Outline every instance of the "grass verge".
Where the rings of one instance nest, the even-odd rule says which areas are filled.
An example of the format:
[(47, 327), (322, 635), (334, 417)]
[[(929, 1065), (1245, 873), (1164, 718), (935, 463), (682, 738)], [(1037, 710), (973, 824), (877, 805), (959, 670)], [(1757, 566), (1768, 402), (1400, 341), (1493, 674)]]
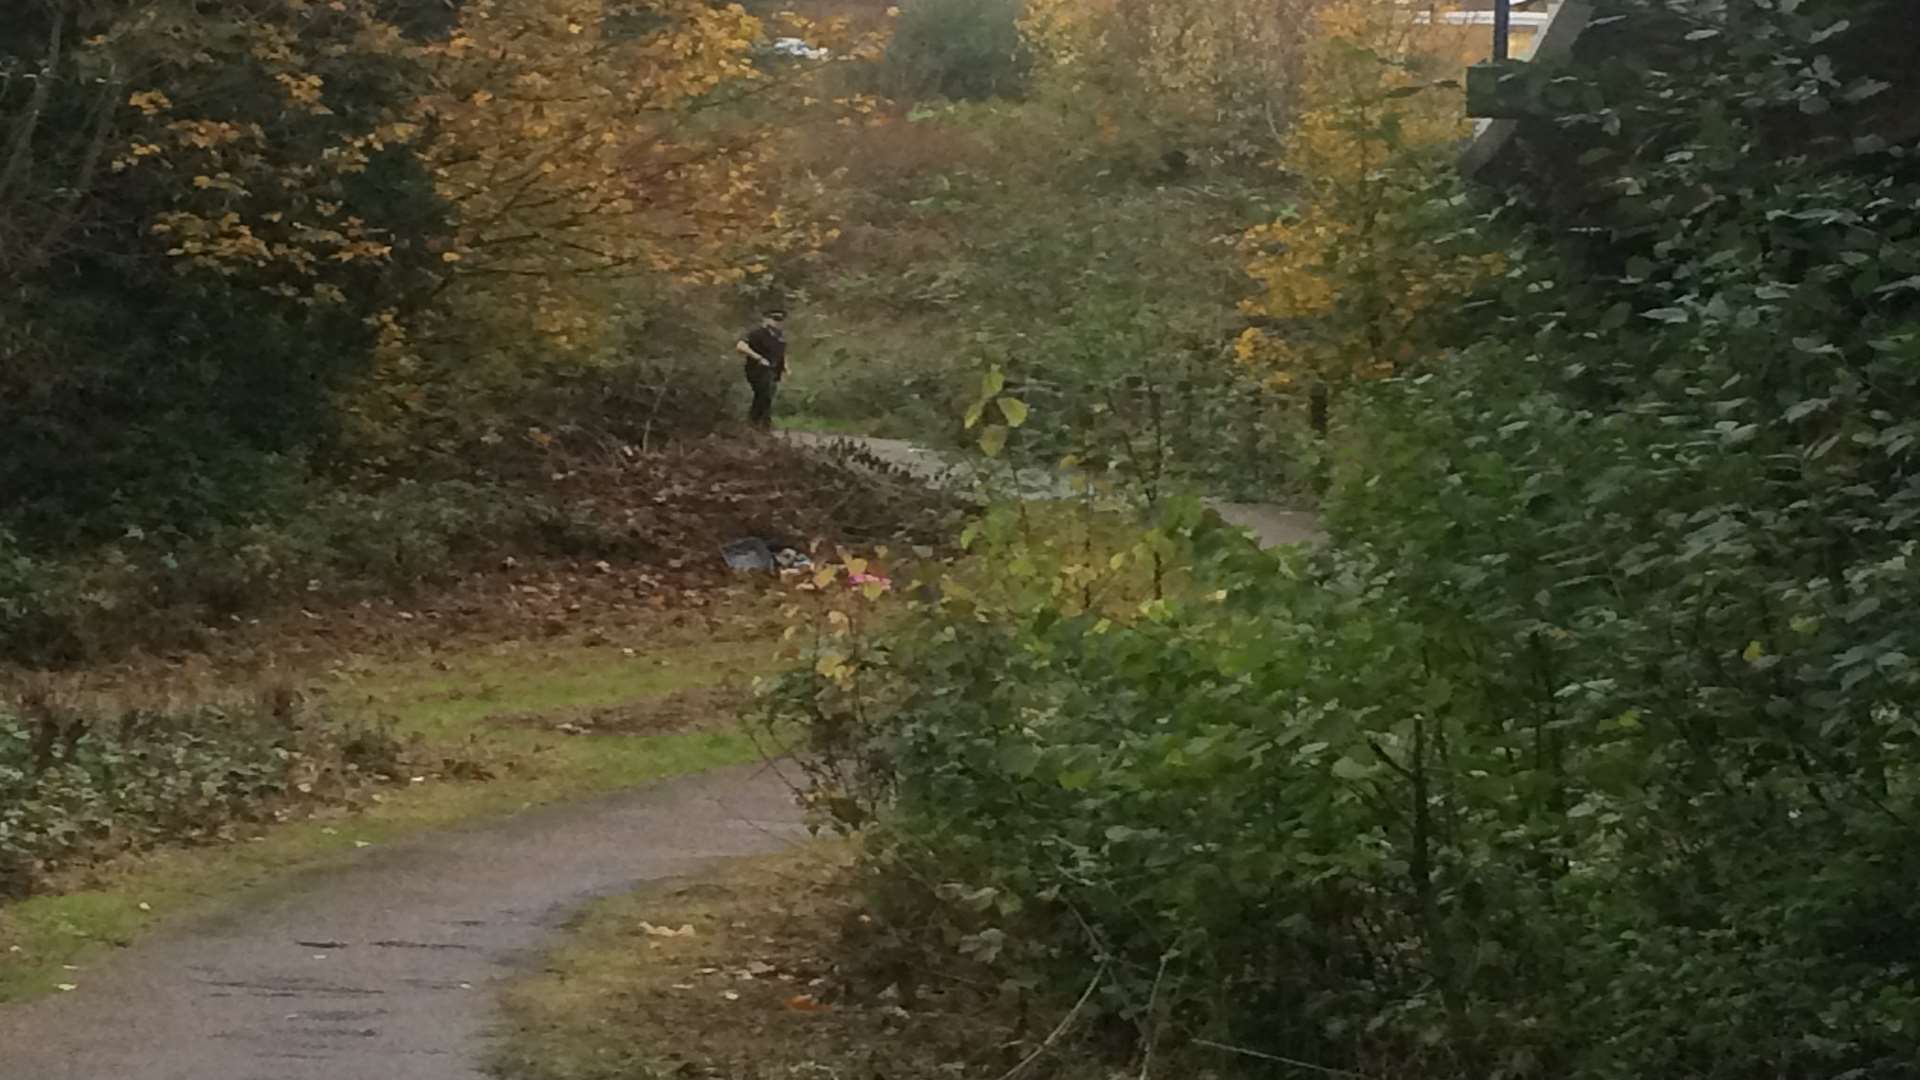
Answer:
[(841, 843), (818, 843), (778, 856), (737, 862), (697, 879), (657, 885), (635, 895), (602, 902), (576, 920), (568, 942), (547, 957), (542, 972), (512, 984), (503, 997), (504, 1025), (494, 1067), (501, 1080), (662, 1080), (673, 1077), (749, 1080), (845, 1077), (1000, 1077), (1031, 1056), (1023, 1077), (1062, 1080), (1102, 1076), (1076, 1032), (1057, 1036), (1049, 1053), (1035, 1054), (1065, 1010), (1049, 1012), (992, 984), (953, 982), (901, 996), (906, 977), (874, 964), (848, 945), (873, 924), (860, 903), (851, 851)]

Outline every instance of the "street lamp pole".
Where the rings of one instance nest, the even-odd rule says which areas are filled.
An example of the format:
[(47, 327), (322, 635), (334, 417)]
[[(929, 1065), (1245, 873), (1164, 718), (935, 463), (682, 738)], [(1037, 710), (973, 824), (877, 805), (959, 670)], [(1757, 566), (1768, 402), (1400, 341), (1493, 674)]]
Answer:
[(1510, 37), (1512, 0), (1495, 0), (1494, 5), (1493, 44), (1493, 58), (1496, 62), (1510, 59)]

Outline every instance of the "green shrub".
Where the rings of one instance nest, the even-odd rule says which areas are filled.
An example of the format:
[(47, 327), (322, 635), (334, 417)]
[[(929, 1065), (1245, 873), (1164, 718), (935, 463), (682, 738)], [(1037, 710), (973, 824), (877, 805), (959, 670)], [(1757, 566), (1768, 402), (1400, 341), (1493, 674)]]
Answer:
[(881, 69), (883, 84), (890, 96), (906, 98), (936, 96), (959, 100), (981, 100), (998, 97), (1018, 97), (1026, 88), (1034, 60), (1018, 25), (1025, 0), (911, 0), (905, 3)]
[[(1908, 824), (1920, 814), (1920, 777), (1909, 758), (1880, 761), (1872, 785), (1823, 757), (1800, 761), (1754, 729), (1696, 748), (1711, 712), (1623, 708), (1613, 696), (1633, 672), (1604, 664), (1621, 641), (1580, 635), (1594, 665), (1544, 677), (1537, 660), (1498, 655), (1480, 630), (1424, 612), (1418, 577), (1363, 558), (1275, 556), (1174, 504), (1170, 522), (1121, 559), (1170, 583), (1164, 598), (1138, 605), (1057, 525), (1005, 510), (975, 530), (974, 550), (995, 581), (950, 584), (926, 620), (853, 645), (837, 638), (771, 692), (773, 714), (812, 733), (816, 807), (868, 835), (880, 910), (939, 928), (969, 957), (993, 959), (1005, 978), (1073, 993), (1098, 970), (1103, 1014), (1133, 1024), (1155, 1015), (1168, 1046), (1200, 1038), (1367, 1075), (1558, 1077), (1817, 1075), (1914, 1076), (1920, 906), (1907, 886), (1917, 869)], [(1883, 714), (1879, 738), (1905, 746), (1913, 721), (1898, 709)], [(1553, 644), (1554, 663), (1570, 663), (1573, 643)], [(1699, 690), (1736, 704), (1724, 684)]]
[[(450, 229), (427, 169), (410, 149), (393, 145), (370, 155), (365, 168), (333, 173), (317, 164), (388, 118), (384, 102), (404, 100), (422, 73), (364, 44), (348, 18), (329, 18), (296, 5), (269, 5), (217, 15), (141, 13), (110, 3), (73, 9), (34, 6), (0, 28), (0, 112), (23, 119), (0, 200), (0, 227), (17, 239), (0, 258), (0, 417), (9, 445), (0, 460), (5, 522), (26, 541), (53, 546), (99, 543), (127, 529), (234, 524), (299, 484), (307, 457), (331, 445), (338, 428), (337, 395), (372, 363), (376, 312), (412, 309), (433, 286), (431, 241)], [(318, 240), (303, 274), (284, 256), (210, 268), (182, 255), (164, 230), (172, 212), (218, 222), (233, 210), (236, 196), (205, 180), (216, 167), (194, 153), (158, 153), (175, 141), (168, 123), (189, 118), (256, 134), (244, 175), (222, 178), (245, 191), (244, 220), (338, 218), (397, 241), (382, 260), (338, 259)], [(251, 50), (261, 35), (288, 42), (328, 88), (328, 109), (287, 108), (277, 65)], [(188, 116), (148, 115), (126, 104), (131, 91), (164, 91)], [(137, 167), (107, 167), (132, 144), (151, 144), (156, 153)], [(127, 86), (136, 70), (153, 83)], [(46, 65), (37, 79), (11, 77)], [(141, 22), (168, 19), (164, 32)]]
[(1094, 981), (1103, 1014), (1157, 1044), (1192, 1036), (1325, 1070), (1368, 1076), (1593, 1080), (1920, 1077), (1920, 848), (1920, 581), (1915, 447), (1920, 445), (1920, 188), (1909, 152), (1857, 137), (1899, 70), (1847, 72), (1895, 4), (1727, 3), (1708, 32), (1672, 35), (1667, 2), (1614, 0), (1595, 24), (1594, 64), (1539, 72), (1537, 89), (1601, 183), (1571, 199), (1549, 161), (1478, 227), (1502, 246), (1507, 270), (1426, 364), (1353, 398), (1327, 509), (1339, 547), (1308, 560), (1257, 553), (1180, 505), (1122, 561), (1150, 561), (1159, 596), (1115, 594), (1106, 557), (1011, 509), (971, 530), (975, 556), (997, 582), (959, 578), (917, 626), (855, 651), (839, 641), (777, 691), (774, 706), (815, 732), (822, 806), (870, 829), (878, 873), (951, 917), (971, 955), (993, 954), (1010, 980), (1072, 994)]

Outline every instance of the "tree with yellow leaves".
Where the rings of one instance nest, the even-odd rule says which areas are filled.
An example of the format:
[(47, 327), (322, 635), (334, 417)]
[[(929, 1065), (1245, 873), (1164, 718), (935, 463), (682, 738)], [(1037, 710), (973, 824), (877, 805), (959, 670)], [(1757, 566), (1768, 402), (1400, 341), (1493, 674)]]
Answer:
[(764, 88), (770, 78), (755, 62), (753, 48), (767, 36), (761, 21), (737, 5), (717, 6), (698, 0), (662, 0), (625, 6), (644, 10), (650, 30), (635, 33), (605, 14), (603, 0), (477, 0), (465, 6), (450, 37), (419, 49), (432, 89), (413, 103), (410, 117), (423, 131), (420, 147), (443, 198), (456, 208), (456, 238), (440, 256), (457, 291), (481, 301), (467, 310), (496, 310), (499, 293), (530, 294), (540, 330), (562, 347), (586, 340), (596, 326), (592, 305), (568, 280), (655, 272), (708, 283), (734, 283), (765, 267), (750, 251), (768, 253), (820, 240), (809, 224), (782, 215), (761, 185), (762, 128), (712, 123), (715, 112)]
[[(1152, 153), (1180, 152), (1248, 162), (1270, 156), (1273, 137), (1288, 124), (1305, 31), (1318, 0), (1028, 0), (1023, 26), (1067, 100), (1093, 99), (1102, 103), (1104, 136), (1110, 140), (1145, 137)], [(1128, 118), (1146, 121), (1146, 132), (1127, 132)]]
[(107, 529), (125, 522), (230, 518), (333, 435), (333, 398), (364, 368), (375, 332), (368, 321), (397, 298), (425, 296), (434, 286), (425, 244), (446, 230), (444, 210), (410, 150), (392, 103), (404, 99), (417, 71), (371, 36), (379, 28), (357, 1), (257, 0), (212, 8), (189, 0), (22, 0), (0, 28), (0, 428), (15, 436), (0, 468), (0, 487), (22, 527), (69, 529), (90, 511), (108, 507)]
[[(386, 322), (378, 366), (352, 407), (358, 437), (398, 453), (419, 435), (408, 426), (423, 415), (457, 423), (467, 387), (538, 376), (556, 365), (599, 362), (616, 356), (624, 327), (623, 312), (636, 279), (696, 287), (740, 288), (769, 273), (775, 257), (821, 248), (837, 234), (833, 222), (797, 206), (806, 191), (776, 190), (765, 179), (773, 132), (807, 119), (836, 120), (873, 111), (871, 101), (817, 94), (817, 69), (873, 56), (877, 44), (839, 18), (815, 21), (790, 13), (763, 20), (737, 5), (687, 0), (468, 0), (447, 32), (404, 51), (425, 74), (425, 89), (403, 110), (418, 153), (451, 213), (452, 234), (437, 250), (439, 284), (430, 309)], [(775, 35), (801, 37), (828, 58), (768, 63), (764, 43)]]
[[(407, 7), (392, 0), (248, 0), (211, 9), (195, 0), (25, 0), (0, 33), (0, 427), (37, 432), (46, 452), (0, 462), (0, 485), (62, 519), (68, 504), (140, 496), (206, 502), (205, 491), (259, 489), (260, 475), (332, 448), (375, 431), (392, 447), (417, 441), (413, 420), (460, 411), (461, 380), (495, 367), (605, 352), (628, 275), (652, 275), (708, 284), (737, 284), (766, 269), (769, 256), (825, 242), (832, 226), (781, 205), (758, 179), (777, 86), (808, 79), (808, 66), (872, 54), (843, 24), (784, 18), (781, 29), (831, 50), (834, 60), (769, 64), (757, 51), (771, 28), (738, 6), (695, 0), (468, 0), (430, 19), (392, 20)], [(862, 100), (818, 100), (836, 116), (872, 107)]]
[(1299, 184), (1298, 210), (1250, 231), (1243, 241), (1258, 292), (1242, 306), (1258, 323), (1240, 337), (1239, 359), (1262, 370), (1273, 384), (1334, 388), (1351, 381), (1389, 375), (1419, 351), (1421, 321), (1459, 295), (1488, 269), (1487, 258), (1432, 243), (1431, 218), (1447, 212), (1452, 153), (1470, 130), (1456, 79), (1484, 44), (1476, 32), (1442, 23), (1436, 7), (1369, 0), (1333, 0), (1317, 12), (1300, 82), (1301, 105), (1284, 141), (1280, 162)]

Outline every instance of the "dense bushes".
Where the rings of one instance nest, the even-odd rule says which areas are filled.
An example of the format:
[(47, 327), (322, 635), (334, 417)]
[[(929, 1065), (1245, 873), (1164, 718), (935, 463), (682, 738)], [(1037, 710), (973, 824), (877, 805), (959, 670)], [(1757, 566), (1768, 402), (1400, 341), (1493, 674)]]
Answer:
[[(1844, 750), (1767, 734), (1763, 708), (1723, 681), (1616, 697), (1634, 671), (1611, 663), (1621, 642), (1606, 634), (1534, 625), (1517, 636), (1535, 655), (1502, 655), (1485, 634), (1506, 626), (1483, 608), (1427, 614), (1416, 574), (1337, 554), (1309, 564), (1265, 554), (1189, 515), (1113, 561), (1057, 522), (1006, 513), (979, 529), (975, 550), (993, 581), (955, 581), (919, 633), (892, 627), (886, 641), (832, 640), (774, 695), (778, 715), (807, 722), (823, 755), (817, 805), (843, 823), (867, 826), (879, 913), (899, 927), (942, 927), (965, 954), (994, 961), (1014, 983), (1074, 991), (1093, 979), (1107, 1021), (1170, 1049), (1208, 1041), (1371, 1076), (1580, 1077), (1831, 1075), (1913, 1076), (1916, 907), (1911, 823), (1920, 809), (1906, 716), (1884, 705), (1878, 737), (1887, 750), (1870, 774), (1841, 767)], [(1150, 576), (1177, 584), (1153, 601)]]
[[(1598, 180), (1577, 199), (1553, 182), (1518, 187), (1477, 223), (1506, 268), (1456, 340), (1434, 342), (1402, 375), (1354, 396), (1328, 507), (1339, 546), (1310, 560), (1261, 555), (1182, 508), (1120, 558), (1010, 510), (971, 537), (994, 582), (957, 579), (918, 632), (855, 649), (839, 641), (775, 698), (849, 768), (822, 773), (822, 805), (863, 823), (894, 890), (968, 928), (967, 949), (1072, 993), (1093, 981), (1106, 1015), (1153, 1045), (1186, 1035), (1311, 1067), (1385, 1078), (1920, 1077), (1920, 860), (1920, 696), (1914, 407), (1920, 400), (1920, 316), (1912, 300), (1920, 197), (1909, 155), (1856, 129), (1884, 81), (1844, 66), (1891, 5), (1736, 3), (1697, 34), (1595, 39), (1596, 62), (1541, 74), (1537, 91)], [(1601, 35), (1660, 29), (1667, 4), (1618, 0)]]
[[(370, 50), (353, 16), (273, 3), (215, 18), (181, 5), (80, 4), (30, 3), (0, 31), (0, 111), (10, 118), (0, 191), (0, 326), (0, 422), (9, 442), (0, 464), (3, 515), (23, 537), (61, 544), (98, 540), (130, 527), (232, 521), (299, 471), (302, 458), (336, 434), (336, 397), (371, 361), (376, 312), (408, 312), (431, 286), (432, 245), (449, 235), (447, 212), (416, 154), (378, 138), (418, 71), (402, 57)], [(297, 96), (295, 71), (329, 93), (327, 106)]]

